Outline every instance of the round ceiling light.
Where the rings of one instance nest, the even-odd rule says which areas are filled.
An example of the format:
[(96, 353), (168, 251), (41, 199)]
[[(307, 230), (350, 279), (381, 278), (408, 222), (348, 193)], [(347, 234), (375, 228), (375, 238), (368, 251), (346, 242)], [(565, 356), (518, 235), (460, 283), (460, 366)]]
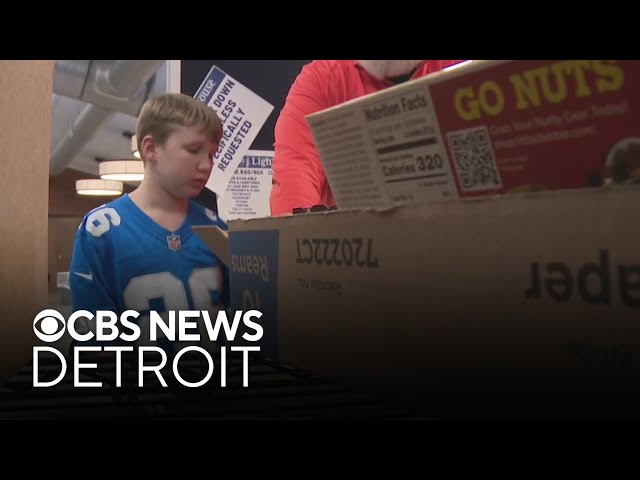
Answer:
[(84, 179), (76, 181), (76, 190), (78, 194), (83, 195), (108, 196), (114, 196), (122, 194), (123, 190), (123, 184), (121, 181), (98, 179)]
[(131, 181), (141, 181), (144, 177), (144, 166), (142, 160), (135, 160), (126, 160), (104, 161), (100, 162), (99, 167), (99, 174), (101, 179), (108, 180)]

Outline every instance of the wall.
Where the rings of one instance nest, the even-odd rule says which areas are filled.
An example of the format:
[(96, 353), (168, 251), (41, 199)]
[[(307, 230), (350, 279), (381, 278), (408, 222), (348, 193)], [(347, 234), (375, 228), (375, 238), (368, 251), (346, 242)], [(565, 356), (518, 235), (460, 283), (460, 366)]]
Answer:
[(0, 348), (3, 357), (0, 363), (0, 385), (31, 358), (34, 343), (33, 318), (47, 304), (47, 260), (48, 194), (51, 106), (54, 61), (5, 61), (0, 61), (0, 142), (0, 163), (2, 167), (0, 178), (0, 236), (2, 243), (0, 250)]

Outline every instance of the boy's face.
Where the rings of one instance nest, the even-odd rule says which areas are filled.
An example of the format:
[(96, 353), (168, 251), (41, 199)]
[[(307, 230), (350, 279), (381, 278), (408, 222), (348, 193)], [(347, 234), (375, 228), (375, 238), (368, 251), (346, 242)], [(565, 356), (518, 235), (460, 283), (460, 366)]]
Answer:
[(145, 157), (153, 162), (157, 178), (163, 188), (176, 197), (185, 198), (191, 198), (197, 196), (203, 189), (210, 176), (213, 165), (213, 156), (217, 150), (219, 144), (211, 142), (200, 127), (180, 127), (167, 138), (165, 145), (154, 144), (149, 155)]

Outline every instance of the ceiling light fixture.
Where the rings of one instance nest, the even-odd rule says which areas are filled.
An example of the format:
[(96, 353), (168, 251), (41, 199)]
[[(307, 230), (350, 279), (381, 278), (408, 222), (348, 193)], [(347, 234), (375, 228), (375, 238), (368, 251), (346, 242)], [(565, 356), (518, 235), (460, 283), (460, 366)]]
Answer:
[(144, 168), (142, 160), (133, 159), (128, 160), (121, 160), (101, 161), (99, 165), (99, 174), (101, 179), (108, 180), (131, 181), (142, 181), (144, 177)]
[(135, 135), (134, 134), (131, 138), (131, 149), (133, 156), (139, 159), (141, 159), (140, 153), (139, 153), (137, 144), (137, 140)]
[(122, 194), (123, 190), (123, 184), (121, 181), (98, 179), (84, 179), (76, 181), (76, 190), (79, 195), (110, 196), (114, 196)]
[(130, 132), (123, 132), (123, 136), (124, 136), (130, 139), (131, 143), (131, 152), (133, 156), (139, 159), (141, 159), (140, 153), (139, 153), (137, 145), (136, 135)]

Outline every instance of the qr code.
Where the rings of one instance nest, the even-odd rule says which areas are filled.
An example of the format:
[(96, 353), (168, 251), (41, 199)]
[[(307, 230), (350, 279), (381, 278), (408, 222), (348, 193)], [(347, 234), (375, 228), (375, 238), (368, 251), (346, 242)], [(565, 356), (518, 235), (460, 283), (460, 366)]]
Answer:
[(487, 129), (486, 127), (480, 127), (452, 132), (448, 133), (448, 140), (455, 162), (458, 177), (462, 190), (467, 191), (490, 190), (501, 188), (502, 184), (497, 168)]

